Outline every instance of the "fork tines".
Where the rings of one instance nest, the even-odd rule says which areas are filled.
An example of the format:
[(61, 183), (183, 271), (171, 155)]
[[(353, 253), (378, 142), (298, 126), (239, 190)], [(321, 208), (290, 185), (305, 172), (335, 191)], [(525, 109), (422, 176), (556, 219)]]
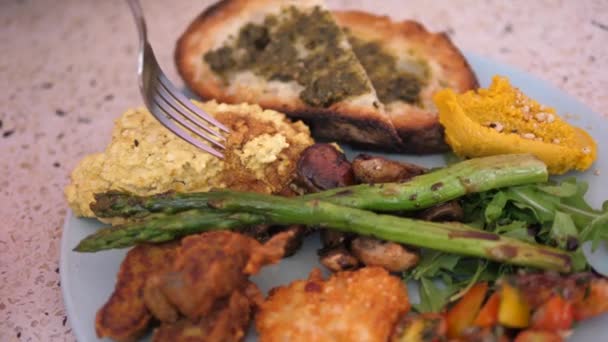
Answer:
[[(212, 117), (196, 106), (181, 93), (167, 78), (159, 68), (157, 76), (150, 88), (154, 90), (153, 94), (149, 94), (151, 102), (164, 114), (157, 115), (153, 109), (152, 112), (158, 120), (170, 130), (181, 138), (215, 156), (223, 158), (223, 153), (217, 150), (225, 150), (224, 143), (226, 139), (222, 133), (228, 133), (229, 129)], [(191, 133), (203, 139), (197, 139)]]

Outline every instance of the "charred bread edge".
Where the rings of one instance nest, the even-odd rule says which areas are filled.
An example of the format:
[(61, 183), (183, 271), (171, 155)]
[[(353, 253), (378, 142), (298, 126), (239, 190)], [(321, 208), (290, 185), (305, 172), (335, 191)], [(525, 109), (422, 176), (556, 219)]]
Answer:
[[(342, 124), (349, 125), (356, 130), (366, 129), (371, 131), (362, 132), (373, 138), (368, 141), (354, 141), (345, 136), (340, 137), (342, 141), (357, 144), (368, 148), (379, 147), (384, 148), (388, 145), (400, 145), (401, 141), (396, 130), (391, 124), (390, 118), (385, 114), (386, 122), (366, 117), (377, 112), (366, 111), (361, 107), (352, 106), (348, 104), (340, 104), (336, 107), (344, 108), (348, 111), (346, 115), (335, 108), (301, 108), (297, 106), (283, 105), (267, 101), (258, 103), (262, 107), (283, 112), (293, 118), (302, 119), (311, 125), (314, 132), (320, 132), (322, 136), (326, 135), (320, 125), (324, 125), (333, 120), (337, 120)], [(222, 0), (203, 11), (188, 27), (177, 42), (174, 56), (178, 72), (187, 85), (204, 99), (215, 99), (221, 102), (232, 103), (237, 102), (233, 97), (211, 87), (204, 86), (200, 83), (190, 82), (194, 77), (187, 77), (194, 71), (184, 68), (183, 46), (187, 38), (192, 32), (196, 32), (202, 23), (224, 9), (228, 9), (233, 2), (229, 0)], [(326, 115), (332, 117), (326, 119)]]
[[(349, 23), (355, 22), (365, 28), (361, 30), (369, 30), (366, 26), (376, 30), (382, 30), (383, 34), (390, 35), (404, 34), (409, 39), (414, 36), (414, 43), (420, 44), (425, 40), (432, 40), (432, 47), (426, 48), (431, 44), (427, 43), (421, 52), (428, 58), (433, 60), (440, 64), (446, 74), (457, 79), (457, 91), (461, 92), (478, 88), (478, 81), (470, 65), (459, 49), (455, 46), (449, 36), (443, 32), (431, 33), (420, 23), (410, 20), (398, 22), (393, 20), (389, 17), (355, 10), (347, 10), (343, 11), (333, 11), (339, 24), (344, 27), (350, 27)], [(419, 126), (400, 126), (393, 120), (395, 128), (403, 142), (400, 151), (404, 152), (421, 154), (425, 153), (442, 152), (450, 150), (444, 140), (443, 128), (436, 117), (431, 123)], [(379, 27), (378, 23), (382, 23), (383, 27)]]

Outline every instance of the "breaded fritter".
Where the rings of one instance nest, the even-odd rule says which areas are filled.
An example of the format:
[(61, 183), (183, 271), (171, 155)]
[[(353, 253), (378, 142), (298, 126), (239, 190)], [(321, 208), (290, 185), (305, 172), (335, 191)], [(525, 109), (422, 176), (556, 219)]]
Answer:
[(241, 341), (244, 338), (251, 315), (251, 309), (250, 300), (245, 295), (236, 290), (227, 300), (218, 301), (215, 305), (210, 314), (197, 321), (193, 321), (185, 318), (173, 323), (163, 323), (154, 333), (153, 341), (158, 342), (214, 342), (218, 341), (225, 342)]
[(292, 233), (286, 232), (277, 234), (263, 245), (254, 239), (237, 233), (225, 231), (215, 231), (187, 237), (183, 239), (174, 263), (170, 269), (166, 269), (164, 273), (160, 273), (150, 280), (145, 290), (146, 304), (159, 320), (173, 322), (176, 317), (172, 310), (196, 322), (203, 317), (211, 313), (217, 301), (230, 296), (237, 291), (244, 293), (249, 284), (248, 276), (257, 273), (263, 265), (279, 261), (283, 255), (285, 245)]
[(94, 201), (93, 194), (116, 190), (144, 196), (170, 191), (183, 192), (201, 192), (216, 188), (230, 188), (236, 190), (270, 193), (282, 192), (295, 177), (295, 168), (300, 152), (313, 143), (308, 127), (301, 122), (291, 122), (282, 113), (262, 109), (256, 105), (226, 105), (211, 101), (206, 103), (194, 102), (227, 126), (231, 132), (226, 141), (225, 159), (221, 160), (189, 144), (165, 128), (144, 108), (129, 110), (117, 119), (112, 134), (112, 140), (103, 153), (93, 154), (84, 158), (71, 174), (71, 182), (65, 189), (66, 199), (76, 216), (94, 217), (89, 205)]
[(298, 280), (288, 285), (273, 289), (267, 301), (262, 304), (256, 318), (256, 325), (261, 341), (269, 342), (280, 341), (387, 341), (398, 318), (410, 308), (406, 286), (399, 278), (392, 276), (381, 267), (367, 267), (356, 271), (338, 272), (324, 282), (318, 269), (313, 270), (308, 280)]
[(104, 306), (97, 312), (95, 325), (98, 337), (108, 337), (117, 341), (131, 341), (144, 334), (152, 318), (151, 314), (144, 303), (143, 289), (148, 278), (156, 273), (169, 269), (173, 264), (177, 249), (177, 241), (158, 245), (147, 244), (139, 245), (130, 250), (120, 267), (114, 292)]

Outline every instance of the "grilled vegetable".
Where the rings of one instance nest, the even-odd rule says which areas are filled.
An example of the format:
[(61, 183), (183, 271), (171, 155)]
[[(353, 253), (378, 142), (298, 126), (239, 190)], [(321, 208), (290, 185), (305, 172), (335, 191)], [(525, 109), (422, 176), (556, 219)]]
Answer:
[(488, 299), (479, 312), (472, 325), (485, 328), (494, 326), (498, 321), (498, 313), (500, 301), (500, 295), (498, 292), (494, 292)]
[(361, 183), (374, 184), (405, 181), (422, 174), (428, 170), (415, 164), (403, 163), (391, 160), (383, 157), (364, 154), (360, 154), (352, 162), (353, 171), (356, 179)]
[(417, 217), (423, 220), (430, 221), (440, 222), (453, 221), (462, 221), (464, 216), (463, 210), (459, 203), (455, 200), (443, 203), (426, 209), (419, 213), (418, 213)]
[(531, 329), (555, 331), (571, 329), (574, 320), (573, 313), (573, 306), (560, 295), (555, 295), (535, 311), (532, 317)]
[(419, 257), (417, 253), (412, 251), (400, 244), (394, 242), (378, 240), (372, 237), (361, 236), (352, 240), (350, 247), (352, 254), (366, 266), (380, 266), (391, 272), (402, 272), (413, 267), (418, 263)]
[(297, 176), (297, 180), (310, 191), (314, 192), (352, 185), (354, 184), (353, 170), (350, 162), (347, 160), (345, 155), (334, 146), (330, 144), (314, 144), (303, 151), (298, 161), (296, 170)]
[(517, 288), (506, 281), (502, 283), (500, 291), (500, 301), (498, 313), (498, 321), (501, 325), (512, 328), (524, 328), (528, 327), (530, 320), (530, 309), (528, 304), (518, 288)]
[(585, 287), (583, 293), (579, 295), (580, 299), (574, 303), (574, 317), (576, 321), (590, 318), (606, 312), (608, 312), (608, 280), (604, 278), (598, 279), (597, 278), (591, 280)]
[[(209, 206), (214, 209), (193, 210), (173, 215), (167, 215), (116, 228), (103, 229), (81, 241), (75, 250), (83, 252), (92, 252), (105, 249), (125, 247), (144, 241), (166, 241), (181, 235), (213, 229), (237, 227), (242, 218), (243, 225), (264, 223), (277, 224), (299, 224), (317, 226), (364, 235), (372, 235), (380, 239), (451, 253), (468, 255), (517, 265), (568, 272), (572, 270), (572, 260), (569, 253), (549, 247), (524, 242), (511, 238), (478, 230), (462, 224), (452, 223), (436, 223), (378, 214), (363, 210), (336, 205), (323, 201), (315, 200), (303, 201), (297, 198), (289, 198), (251, 193), (244, 193), (225, 190), (207, 193)], [(157, 220), (164, 221), (160, 225)], [(184, 226), (180, 231), (180, 224)]]
[(333, 272), (337, 272), (351, 270), (357, 268), (359, 265), (359, 260), (349, 252), (344, 246), (339, 246), (328, 249), (319, 251), (319, 262)]
[[(503, 187), (547, 181), (548, 176), (546, 166), (539, 159), (527, 154), (502, 155), (468, 160), (416, 177), (405, 183), (389, 183), (377, 185), (364, 184), (333, 189), (298, 197), (299, 201), (322, 200), (335, 204), (355, 208), (380, 211), (415, 210), (422, 209), (460, 197), (466, 194), (486, 191)], [(207, 207), (207, 201), (214, 196), (213, 193), (170, 193), (147, 197), (140, 197), (122, 193), (111, 193), (97, 194), (91, 208), (98, 217), (117, 217), (144, 216), (154, 212), (173, 213), (186, 210)]]
[(416, 315), (407, 314), (397, 324), (390, 340), (392, 342), (437, 342), (445, 340), (446, 328), (445, 318), (441, 314), (427, 313), (428, 314)]
[(484, 282), (475, 284), (471, 289), (469, 289), (466, 293), (446, 314), (447, 332), (449, 338), (455, 338), (460, 337), (464, 329), (471, 326), (477, 315), (480, 309), (488, 289), (488, 284)]

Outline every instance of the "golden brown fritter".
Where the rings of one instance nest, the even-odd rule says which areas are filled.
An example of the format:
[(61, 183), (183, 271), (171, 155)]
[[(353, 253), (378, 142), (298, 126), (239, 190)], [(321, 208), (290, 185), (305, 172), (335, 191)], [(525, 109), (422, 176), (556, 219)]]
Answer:
[(238, 291), (234, 291), (229, 299), (216, 302), (210, 314), (197, 321), (194, 321), (184, 318), (174, 323), (163, 323), (154, 333), (153, 341), (158, 342), (214, 342), (218, 341), (225, 342), (240, 341), (244, 338), (251, 315), (251, 308), (250, 301), (245, 295)]
[(117, 341), (131, 341), (142, 335), (153, 317), (144, 304), (143, 289), (148, 278), (156, 273), (169, 269), (174, 260), (178, 244), (176, 241), (159, 245), (145, 244), (137, 246), (130, 250), (121, 265), (115, 289), (111, 296), (104, 306), (97, 312), (95, 325), (98, 337), (108, 337)]
[(181, 314), (194, 321), (209, 314), (218, 300), (228, 297), (236, 291), (244, 292), (249, 283), (247, 275), (256, 274), (263, 265), (279, 261), (283, 255), (285, 245), (291, 235), (287, 232), (277, 234), (263, 245), (254, 239), (237, 233), (225, 231), (215, 231), (187, 237), (183, 239), (173, 266), (162, 274), (158, 274), (147, 284), (145, 297), (147, 305), (157, 318), (170, 322), (175, 320), (176, 315), (171, 312), (171, 307)]
[(262, 304), (256, 318), (256, 324), (261, 340), (266, 342), (285, 341), (387, 341), (397, 319), (410, 308), (406, 286), (399, 278), (392, 276), (381, 267), (367, 267), (356, 271), (339, 272), (324, 282), (318, 269), (312, 271), (308, 280), (299, 280), (288, 285), (273, 289), (267, 301)]

